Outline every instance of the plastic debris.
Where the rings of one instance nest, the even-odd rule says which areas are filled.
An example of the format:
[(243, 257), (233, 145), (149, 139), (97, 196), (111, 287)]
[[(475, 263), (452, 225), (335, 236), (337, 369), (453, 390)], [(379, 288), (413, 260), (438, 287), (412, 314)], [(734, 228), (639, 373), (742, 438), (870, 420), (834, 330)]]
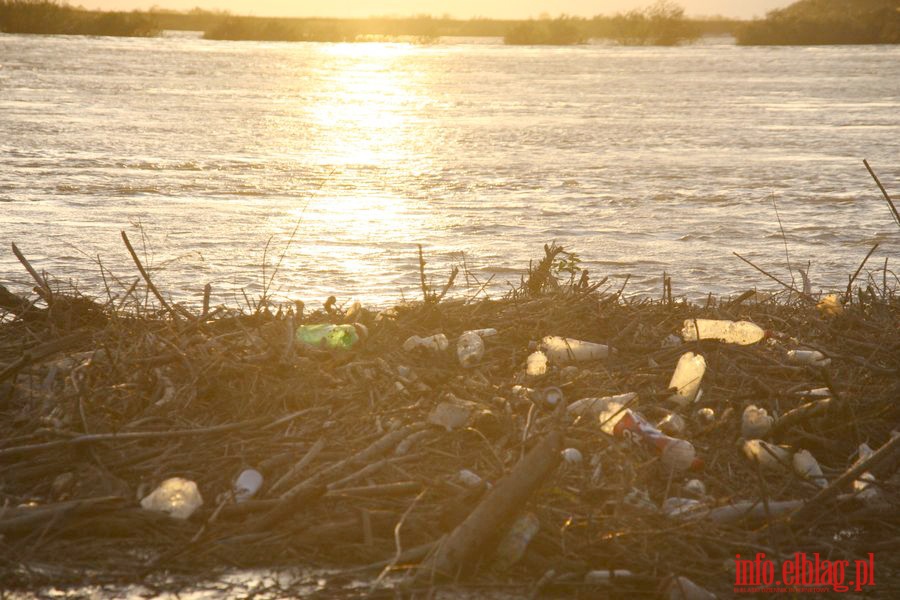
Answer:
[(703, 503), (696, 499), (676, 497), (670, 497), (665, 500), (662, 505), (662, 512), (669, 517), (678, 518), (683, 518), (696, 515), (707, 507)]
[(746, 440), (743, 444), (743, 451), (745, 455), (750, 461), (758, 461), (761, 467), (772, 469), (787, 468), (791, 463), (791, 452), (784, 448), (759, 439)]
[(449, 342), (447, 338), (442, 332), (425, 338), (415, 335), (409, 337), (404, 343), (402, 347), (404, 351), (411, 352), (416, 349), (420, 349), (432, 352), (438, 352), (446, 350), (449, 346)]
[(835, 317), (842, 314), (844, 309), (839, 295), (835, 294), (829, 294), (824, 297), (817, 303), (816, 307), (822, 316), (828, 318)]
[(680, 357), (668, 387), (676, 390), (668, 399), (681, 407), (687, 406), (697, 398), (701, 382), (706, 369), (706, 362), (703, 356), (688, 351)]
[(574, 448), (565, 448), (561, 454), (563, 459), (567, 464), (572, 465), (577, 465), (581, 463), (583, 459), (582, 453), (578, 449)]
[(546, 336), (541, 341), (541, 347), (550, 362), (555, 365), (564, 365), (574, 362), (580, 362), (608, 358), (611, 349), (606, 345), (557, 336)]
[(624, 496), (623, 501), (625, 505), (641, 513), (650, 514), (654, 514), (659, 512), (659, 508), (650, 500), (649, 495), (646, 491), (634, 488)]
[(811, 350), (789, 350), (787, 354), (788, 361), (795, 364), (819, 367), (826, 367), (831, 363), (831, 359), (827, 357), (819, 351)]
[(559, 387), (551, 386), (543, 389), (541, 392), (541, 396), (544, 404), (549, 408), (555, 408), (565, 397), (563, 392)]
[(442, 426), (448, 431), (463, 427), (467, 424), (473, 413), (473, 409), (469, 404), (457, 399), (441, 402), (428, 414), (428, 422), (433, 424)]
[(347, 350), (351, 348), (361, 339), (367, 337), (368, 332), (364, 325), (356, 323), (339, 325), (327, 324), (302, 325), (296, 331), (296, 340), (302, 344), (313, 347), (332, 350)]
[(820, 466), (814, 456), (808, 450), (799, 450), (794, 455), (792, 461), (795, 472), (802, 477), (808, 479), (821, 488), (827, 487), (827, 481), (824, 476)]
[(517, 518), (498, 544), (495, 554), (495, 563), (499, 569), (503, 570), (507, 569), (519, 561), (525, 553), (528, 545), (540, 529), (540, 523), (536, 515), (528, 511)]
[[(877, 486), (872, 484), (876, 483), (876, 479), (873, 474), (867, 471), (858, 476), (860, 477), (853, 482), (853, 490), (857, 494), (857, 498), (867, 503), (871, 503), (879, 499), (880, 492)], [(873, 451), (867, 443), (861, 443), (858, 448), (857, 459), (851, 467), (852, 468), (872, 456)]]
[(766, 409), (757, 407), (754, 405), (750, 405), (745, 408), (742, 416), (741, 435), (746, 439), (759, 439), (765, 437), (771, 429), (775, 419), (767, 413)]
[(697, 413), (698, 417), (703, 421), (707, 423), (711, 423), (715, 421), (715, 411), (710, 408), (706, 407), (698, 410)]
[(680, 436), (686, 431), (686, 423), (683, 417), (677, 414), (672, 413), (667, 415), (657, 423), (657, 428), (667, 435), (674, 436)]
[(254, 469), (246, 469), (240, 473), (233, 487), (233, 492), (236, 503), (242, 503), (252, 498), (259, 490), (263, 483), (264, 479), (261, 473)]
[(195, 482), (178, 477), (166, 479), (152, 492), (140, 501), (142, 508), (153, 511), (164, 512), (177, 519), (188, 519), (204, 502)]
[(705, 319), (689, 319), (684, 321), (681, 335), (686, 342), (704, 340), (712, 340), (730, 344), (745, 345), (751, 345), (762, 341), (766, 335), (765, 330), (750, 321), (736, 321)]
[(716, 595), (696, 584), (686, 577), (679, 576), (670, 578), (668, 582), (664, 587), (663, 598), (666, 600), (716, 600)]
[(529, 355), (526, 361), (526, 374), (530, 377), (539, 377), (545, 375), (547, 371), (548, 358), (542, 351), (536, 351)]
[(481, 485), (484, 480), (472, 470), (464, 469), (457, 472), (456, 479), (466, 487), (475, 488)]
[(631, 440), (651, 452), (661, 457), (662, 464), (675, 471), (700, 468), (703, 463), (696, 457), (693, 445), (688, 441), (668, 436), (652, 426), (638, 413), (626, 409), (622, 414), (622, 418), (617, 422), (614, 428), (614, 437)]
[(476, 334), (482, 338), (496, 336), (499, 332), (494, 328), (484, 328), (471, 330), (469, 332)]
[(681, 337), (675, 334), (671, 334), (664, 338), (661, 344), (661, 348), (665, 348), (676, 347), (682, 345), (683, 341)]
[(586, 573), (583, 580), (585, 585), (605, 585), (611, 583), (612, 580), (617, 579), (623, 579), (633, 577), (633, 573), (631, 571), (623, 569), (617, 569), (613, 570), (593, 570)]
[[(620, 394), (616, 396), (605, 396), (602, 398), (583, 398), (574, 402), (566, 407), (566, 412), (573, 417), (582, 417), (593, 419), (599, 417), (601, 421), (605, 421), (613, 413), (617, 412), (625, 405), (637, 398), (637, 394), (633, 392), (629, 392), (626, 394)], [(612, 425), (609, 425), (611, 434)]]
[(706, 486), (700, 479), (692, 479), (683, 484), (683, 489), (684, 493), (696, 498), (703, 498), (706, 494)]
[(484, 355), (485, 349), (484, 343), (481, 337), (478, 333), (471, 331), (467, 331), (460, 336), (457, 342), (457, 354), (460, 365), (465, 368), (469, 368), (473, 367), (479, 363)]

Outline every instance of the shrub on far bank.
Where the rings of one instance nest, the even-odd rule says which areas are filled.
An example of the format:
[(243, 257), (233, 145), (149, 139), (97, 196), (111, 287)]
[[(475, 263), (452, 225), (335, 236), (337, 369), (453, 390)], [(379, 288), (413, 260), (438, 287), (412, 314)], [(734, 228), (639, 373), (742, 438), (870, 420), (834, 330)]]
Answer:
[(701, 31), (697, 24), (686, 19), (682, 7), (668, 0), (660, 0), (651, 6), (641, 9), (636, 9), (613, 17), (608, 24), (608, 36), (624, 45), (646, 45), (673, 46), (685, 42), (691, 42), (700, 37)]
[(838, 44), (900, 44), (900, 0), (801, 0), (783, 9), (768, 12), (766, 19), (751, 22), (738, 29), (736, 34), (738, 45), (815, 45)]
[(91, 12), (52, 0), (0, 0), (0, 32), (12, 33), (87, 35), (107, 36), (148, 37), (158, 35), (158, 29), (155, 22), (145, 14), (136, 12)]
[(584, 26), (584, 19), (564, 16), (553, 19), (529, 20), (517, 24), (510, 29), (504, 37), (504, 43), (510, 45), (571, 45), (585, 43), (588, 38)]

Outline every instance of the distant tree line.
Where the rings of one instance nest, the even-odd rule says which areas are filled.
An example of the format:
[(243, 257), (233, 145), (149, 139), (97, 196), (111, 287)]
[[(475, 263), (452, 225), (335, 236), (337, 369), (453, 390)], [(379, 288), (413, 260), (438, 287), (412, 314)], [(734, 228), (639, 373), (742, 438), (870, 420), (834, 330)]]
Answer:
[(829, 44), (900, 44), (900, 0), (801, 0), (785, 8), (769, 12), (764, 20), (754, 21), (744, 25), (736, 31), (737, 43), (744, 45), (806, 45)]
[(154, 20), (145, 13), (135, 12), (109, 12), (89, 11), (50, 0), (0, 0), (0, 32), (8, 33), (60, 34), (144, 37), (157, 35), (159, 30)]
[(659, 0), (651, 6), (616, 15), (587, 18), (563, 16), (524, 20), (458, 19), (425, 15), (403, 18), (332, 19), (324, 18), (269, 18), (234, 16), (226, 12), (195, 9), (185, 12), (158, 9), (142, 12), (107, 12), (89, 11), (55, 0), (0, 0), (0, 33), (72, 34), (131, 36), (152, 36), (165, 29), (203, 31), (206, 39), (235, 40), (343, 42), (377, 39), (408, 39), (432, 41), (445, 36), (501, 37), (511, 45), (568, 45), (585, 43), (592, 39), (606, 39), (625, 45), (675, 45), (692, 41), (704, 35), (733, 34), (739, 44), (847, 44), (900, 43), (900, 0), (801, 0), (786, 8), (770, 12), (765, 19), (747, 22), (721, 18), (707, 19), (687, 19), (682, 8), (671, 0)]

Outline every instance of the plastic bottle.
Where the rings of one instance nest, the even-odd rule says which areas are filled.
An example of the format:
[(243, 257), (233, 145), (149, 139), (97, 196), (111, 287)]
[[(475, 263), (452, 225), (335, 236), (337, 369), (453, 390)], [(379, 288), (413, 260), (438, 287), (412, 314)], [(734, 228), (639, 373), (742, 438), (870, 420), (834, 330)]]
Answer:
[(689, 319), (684, 321), (682, 332), (682, 336), (685, 342), (704, 340), (713, 340), (731, 344), (744, 345), (751, 345), (762, 341), (766, 335), (766, 331), (752, 322), (704, 319)]
[(367, 335), (367, 329), (360, 323), (335, 325), (329, 324), (301, 325), (296, 331), (296, 340), (304, 345), (332, 350), (347, 350), (354, 346), (360, 339), (364, 339)]
[(542, 339), (540, 346), (551, 363), (557, 365), (563, 365), (571, 363), (607, 358), (611, 349), (606, 345), (557, 336), (547, 336)]
[(564, 398), (564, 392), (559, 387), (553, 386), (549, 386), (540, 391), (540, 396), (545, 406), (549, 408), (555, 408)]
[(706, 494), (706, 486), (700, 479), (692, 479), (683, 484), (683, 490), (685, 494), (698, 498), (703, 498)]
[(582, 453), (578, 449), (574, 448), (566, 448), (561, 452), (562, 460), (569, 465), (577, 465), (581, 463), (583, 459)]
[(697, 398), (700, 385), (706, 369), (706, 362), (703, 356), (688, 352), (680, 357), (668, 387), (677, 390), (668, 399), (681, 407), (687, 406)]
[(667, 415), (657, 423), (656, 427), (661, 431), (667, 435), (674, 436), (678, 436), (683, 434), (686, 428), (686, 423), (683, 417), (674, 413), (672, 413)]
[(458, 472), (455, 479), (467, 487), (471, 488), (475, 488), (481, 485), (483, 481), (481, 477), (472, 471), (467, 469), (463, 469)]
[(808, 450), (800, 450), (794, 454), (792, 461), (795, 472), (802, 477), (808, 479), (819, 487), (823, 488), (827, 487), (827, 481), (824, 476), (820, 466), (814, 456)]
[(605, 585), (610, 583), (615, 579), (624, 579), (632, 577), (633, 573), (631, 571), (623, 569), (617, 569), (613, 570), (596, 570), (588, 571), (584, 577), (584, 585)]
[(537, 517), (531, 512), (527, 512), (516, 519), (510, 528), (497, 546), (495, 564), (502, 570), (507, 569), (520, 560), (524, 554), (530, 542), (540, 529), (540, 523)]
[(745, 408), (742, 417), (741, 435), (746, 439), (758, 439), (764, 437), (771, 429), (774, 421), (773, 417), (768, 415), (766, 410), (762, 408), (758, 408), (754, 405), (750, 405)]
[(499, 333), (495, 328), (484, 328), (480, 329), (471, 330), (469, 331), (478, 335), (482, 338), (495, 336)]
[(827, 367), (830, 363), (832, 361), (819, 351), (811, 350), (789, 350), (787, 354), (788, 361), (795, 364), (804, 365), (808, 365), (818, 367)]
[(236, 503), (241, 503), (246, 501), (253, 497), (261, 488), (263, 481), (263, 475), (254, 469), (246, 469), (240, 473), (234, 485), (233, 492)]
[[(872, 485), (876, 482), (876, 478), (870, 472), (866, 471), (859, 476), (853, 483), (853, 489), (859, 499), (864, 502), (869, 503), (877, 499), (880, 493), (877, 485)], [(863, 443), (858, 446), (858, 456), (851, 469), (861, 462), (868, 459), (874, 452), (868, 444)]]
[(536, 351), (529, 355), (526, 361), (526, 375), (530, 377), (539, 377), (545, 375), (547, 370), (548, 357), (541, 351)]
[(743, 445), (743, 450), (748, 459), (752, 461), (758, 461), (760, 466), (771, 469), (779, 469), (791, 464), (791, 452), (784, 448), (759, 439), (754, 439), (750, 440), (746, 440)]
[(152, 492), (140, 501), (143, 509), (167, 513), (174, 518), (183, 520), (189, 518), (193, 512), (203, 504), (203, 500), (195, 482), (178, 477), (165, 480)]
[(696, 457), (695, 450), (692, 444), (688, 441), (668, 436), (652, 426), (642, 415), (627, 409), (622, 412), (622, 416), (613, 428), (613, 435), (618, 438), (631, 440), (651, 452), (660, 456), (662, 464), (675, 471), (683, 471), (689, 469), (699, 469), (702, 465), (702, 461)]
[(425, 338), (415, 335), (409, 337), (402, 346), (404, 351), (410, 352), (418, 348), (434, 352), (445, 351), (449, 346), (449, 342), (447, 338), (442, 332)]
[[(624, 406), (633, 401), (638, 395), (633, 392), (623, 394), (598, 398), (595, 397), (583, 398), (572, 403), (567, 406), (567, 413), (572, 416), (579, 416), (583, 418), (598, 419), (603, 422), (609, 419)], [(608, 433), (610, 433), (615, 423), (610, 423)]]
[(460, 336), (457, 343), (457, 354), (460, 364), (465, 368), (469, 368), (473, 367), (479, 363), (484, 354), (485, 350), (484, 342), (479, 334), (473, 331), (467, 331)]

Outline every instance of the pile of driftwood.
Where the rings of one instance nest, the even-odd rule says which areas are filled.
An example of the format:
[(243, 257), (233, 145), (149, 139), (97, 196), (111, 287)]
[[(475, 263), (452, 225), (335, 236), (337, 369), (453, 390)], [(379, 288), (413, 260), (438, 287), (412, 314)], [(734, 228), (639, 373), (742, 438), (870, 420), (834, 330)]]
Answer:
[[(142, 278), (93, 300), (54, 283), (17, 252), (36, 282), (35, 295), (27, 298), (0, 289), (0, 581), (13, 588), (140, 582), (175, 588), (241, 569), (311, 567), (328, 569), (312, 592), (353, 596), (466, 584), (477, 591), (583, 596), (661, 593), (666, 598), (729, 596), (736, 584), (736, 554), (786, 560), (798, 553), (852, 561), (874, 557), (878, 592), (898, 591), (898, 438), (891, 435), (900, 423), (900, 300), (883, 275), (854, 276), (846, 291), (826, 302), (798, 289), (772, 295), (752, 292), (700, 306), (672, 299), (670, 284), (661, 300), (632, 299), (570, 267), (561, 248), (549, 246), (519, 287), (500, 300), (448, 298), (423, 284), (424, 300), (377, 312), (328, 302), (322, 310), (261, 302), (251, 310), (191, 309), (164, 299), (126, 240)], [(672, 469), (653, 448), (612, 433), (595, 413), (567, 410), (577, 400), (621, 395), (624, 407), (694, 446), (698, 462), (688, 471)], [(749, 405), (765, 410), (770, 425), (759, 437), (786, 452), (809, 451), (821, 468), (814, 476), (746, 454), (742, 418)], [(748, 345), (678, 339), (686, 320), (698, 318), (754, 322), (770, 333), (764, 341)], [(548, 334), (601, 343), (615, 349), (595, 360), (551, 361), (544, 372), (526, 374), (526, 361)], [(175, 476), (195, 483), (204, 503), (183, 520), (140, 504), (162, 482)], [(314, 347), (298, 342), (297, 328), (314, 323), (361, 323), (369, 333), (348, 349)], [(707, 366), (699, 392), (686, 403), (672, 403), (671, 377), (680, 357), (689, 351), (703, 356)], [(474, 364), (460, 365), (454, 342), (467, 330), (495, 328)], [(252, 499), (235, 492), (237, 475), (251, 467), (264, 477)], [(405, 340), (442, 333), (450, 348), (403, 350)], [(789, 360), (788, 350), (821, 352), (814, 365)], [(277, 592), (290, 595), (293, 584), (279, 580)], [(863, 442), (874, 451), (860, 457)]]

